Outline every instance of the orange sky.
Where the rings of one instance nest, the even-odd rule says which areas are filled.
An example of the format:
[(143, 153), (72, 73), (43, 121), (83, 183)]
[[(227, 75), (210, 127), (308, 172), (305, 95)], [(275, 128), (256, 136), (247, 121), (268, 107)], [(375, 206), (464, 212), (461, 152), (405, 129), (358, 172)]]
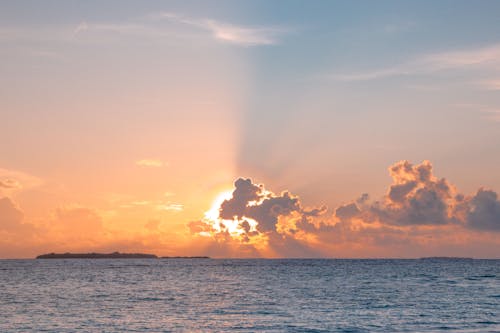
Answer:
[[(499, 117), (500, 39), (496, 4), (450, 9), (436, 3), (436, 10), (452, 10), (449, 21), (435, 18), (425, 6), (374, 4), (369, 17), (350, 4), (339, 8), (332, 1), (306, 7), (291, 3), (284, 8), (277, 2), (221, 2), (215, 9), (205, 3), (172, 2), (165, 4), (124, 2), (103, 7), (90, 1), (76, 8), (62, 2), (55, 10), (41, 3), (0, 3), (0, 223), (0, 258), (28, 258), (44, 252), (149, 252), (161, 255), (207, 255), (218, 257), (382, 257), (459, 256), (500, 257), (500, 191)], [(479, 22), (470, 18), (470, 11), (478, 12)]]

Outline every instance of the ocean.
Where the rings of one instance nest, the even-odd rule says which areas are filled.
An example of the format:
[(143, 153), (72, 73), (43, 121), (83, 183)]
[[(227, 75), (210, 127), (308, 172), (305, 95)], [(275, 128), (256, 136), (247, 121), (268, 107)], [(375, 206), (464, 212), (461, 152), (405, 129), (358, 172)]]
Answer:
[(0, 260), (0, 332), (277, 332), (500, 332), (500, 260), (435, 259), (421, 260), (261, 259), (54, 259), (50, 260)]

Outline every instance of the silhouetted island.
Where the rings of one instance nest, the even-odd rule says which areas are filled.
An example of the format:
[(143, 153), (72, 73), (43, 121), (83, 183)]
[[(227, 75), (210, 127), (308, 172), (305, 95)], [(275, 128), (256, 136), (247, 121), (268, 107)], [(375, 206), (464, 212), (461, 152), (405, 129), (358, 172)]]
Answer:
[(52, 253), (40, 255), (35, 258), (37, 259), (154, 259), (159, 258), (153, 254), (131, 253), (124, 253), (114, 252), (109, 254), (103, 253)]
[(418, 259), (423, 260), (473, 260), (473, 258), (467, 257), (452, 257), (440, 256), (436, 256), (434, 257), (422, 257)]
[(159, 259), (210, 259), (210, 257), (206, 256), (164, 256)]

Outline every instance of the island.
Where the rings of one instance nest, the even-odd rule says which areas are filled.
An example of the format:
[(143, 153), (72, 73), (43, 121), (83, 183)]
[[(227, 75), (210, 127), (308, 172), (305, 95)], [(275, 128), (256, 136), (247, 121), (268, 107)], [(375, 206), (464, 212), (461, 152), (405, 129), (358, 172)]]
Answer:
[(51, 253), (39, 255), (35, 259), (211, 259), (207, 256), (165, 256), (159, 257), (153, 254), (133, 253), (122, 253), (118, 252), (108, 253), (68, 253)]
[(154, 259), (158, 258), (155, 254), (132, 253), (126, 253), (114, 252), (112, 253), (52, 253), (40, 255), (35, 258), (38, 259)]
[(436, 256), (432, 257), (422, 257), (418, 259), (421, 260), (457, 260), (473, 260), (473, 258), (469, 257), (455, 257), (439, 256)]
[(162, 256), (164, 257), (160, 257), (160, 259), (210, 259), (210, 257), (206, 256)]

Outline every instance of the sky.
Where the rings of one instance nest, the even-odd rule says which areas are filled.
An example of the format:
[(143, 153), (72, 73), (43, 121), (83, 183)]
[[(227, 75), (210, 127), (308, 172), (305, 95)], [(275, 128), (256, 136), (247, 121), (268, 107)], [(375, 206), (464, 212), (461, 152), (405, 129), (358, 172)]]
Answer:
[(500, 257), (500, 30), (499, 1), (137, 1), (1, 1), (0, 14), (0, 258), (29, 258), (46, 252), (142, 252), (168, 256), (257, 257), (408, 258), (432, 256)]

